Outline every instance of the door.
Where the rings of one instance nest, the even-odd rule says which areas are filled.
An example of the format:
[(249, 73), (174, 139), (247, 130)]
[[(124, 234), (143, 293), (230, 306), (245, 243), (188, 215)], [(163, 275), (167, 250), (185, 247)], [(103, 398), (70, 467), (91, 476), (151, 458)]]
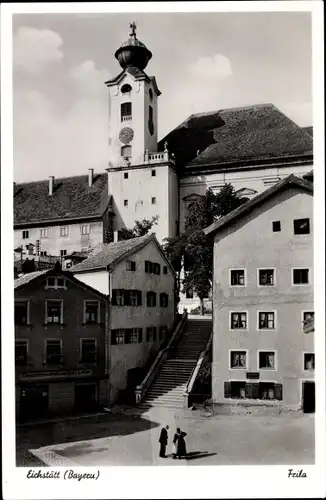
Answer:
[(49, 397), (48, 392), (48, 385), (34, 384), (31, 386), (25, 386), (21, 387), (20, 402), (20, 420), (24, 421), (42, 418), (48, 416), (48, 401)]
[(315, 382), (311, 381), (304, 381), (303, 384), (302, 395), (303, 393), (303, 400), (302, 405), (304, 414), (305, 413), (314, 413), (315, 411)]
[(75, 383), (75, 410), (78, 412), (83, 412), (92, 411), (96, 410), (97, 406), (97, 384), (94, 382), (90, 382), (86, 383)]

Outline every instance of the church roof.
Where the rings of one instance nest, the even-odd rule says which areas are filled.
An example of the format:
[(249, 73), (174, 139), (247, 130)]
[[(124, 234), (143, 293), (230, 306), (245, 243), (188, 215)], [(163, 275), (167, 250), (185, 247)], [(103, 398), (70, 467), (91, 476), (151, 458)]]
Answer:
[(170, 152), (174, 153), (178, 167), (184, 167), (184, 175), (189, 174), (193, 171), (200, 171), (204, 167), (227, 168), (242, 162), (254, 162), (263, 160), (286, 159), (308, 157), (312, 160), (313, 148), (313, 140), (311, 134), (306, 128), (301, 128), (270, 103), (237, 108), (225, 109), (217, 111), (192, 115), (160, 141), (159, 149), (162, 149), (164, 142), (168, 142)]
[(53, 223), (59, 220), (84, 219), (95, 217), (101, 217), (107, 208), (111, 198), (108, 194), (107, 178), (107, 174), (94, 174), (92, 187), (88, 186), (88, 175), (59, 178), (54, 180), (53, 194), (49, 196), (49, 181), (45, 180), (16, 184), (14, 187), (14, 226), (25, 225), (30, 225), (44, 222)]

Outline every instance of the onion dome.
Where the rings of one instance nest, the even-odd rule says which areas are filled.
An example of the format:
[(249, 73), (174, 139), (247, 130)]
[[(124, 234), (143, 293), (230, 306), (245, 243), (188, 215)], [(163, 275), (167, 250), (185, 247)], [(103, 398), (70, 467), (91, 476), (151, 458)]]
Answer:
[(136, 25), (134, 22), (130, 24), (131, 32), (129, 35), (129, 39), (124, 43), (121, 46), (115, 53), (116, 58), (123, 69), (132, 66), (139, 68), (140, 70), (144, 70), (152, 56), (152, 54), (141, 41), (138, 40), (136, 36)]

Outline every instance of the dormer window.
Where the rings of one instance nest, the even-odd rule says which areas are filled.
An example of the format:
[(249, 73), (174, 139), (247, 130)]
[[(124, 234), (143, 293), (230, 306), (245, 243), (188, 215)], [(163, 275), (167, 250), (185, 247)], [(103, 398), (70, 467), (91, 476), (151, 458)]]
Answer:
[(126, 102), (121, 104), (121, 121), (127, 121), (132, 119), (132, 103), (130, 102)]
[(121, 93), (123, 94), (131, 92), (132, 88), (129, 84), (124, 84), (121, 89)]

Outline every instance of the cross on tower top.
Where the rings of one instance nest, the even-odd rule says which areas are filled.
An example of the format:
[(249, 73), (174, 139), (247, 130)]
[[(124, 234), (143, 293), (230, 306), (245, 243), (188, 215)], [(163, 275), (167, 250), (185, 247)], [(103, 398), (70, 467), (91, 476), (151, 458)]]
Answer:
[(132, 36), (136, 37), (136, 29), (137, 27), (135, 22), (133, 21), (134, 22), (130, 23), (130, 29), (132, 30), (130, 34), (130, 36)]

